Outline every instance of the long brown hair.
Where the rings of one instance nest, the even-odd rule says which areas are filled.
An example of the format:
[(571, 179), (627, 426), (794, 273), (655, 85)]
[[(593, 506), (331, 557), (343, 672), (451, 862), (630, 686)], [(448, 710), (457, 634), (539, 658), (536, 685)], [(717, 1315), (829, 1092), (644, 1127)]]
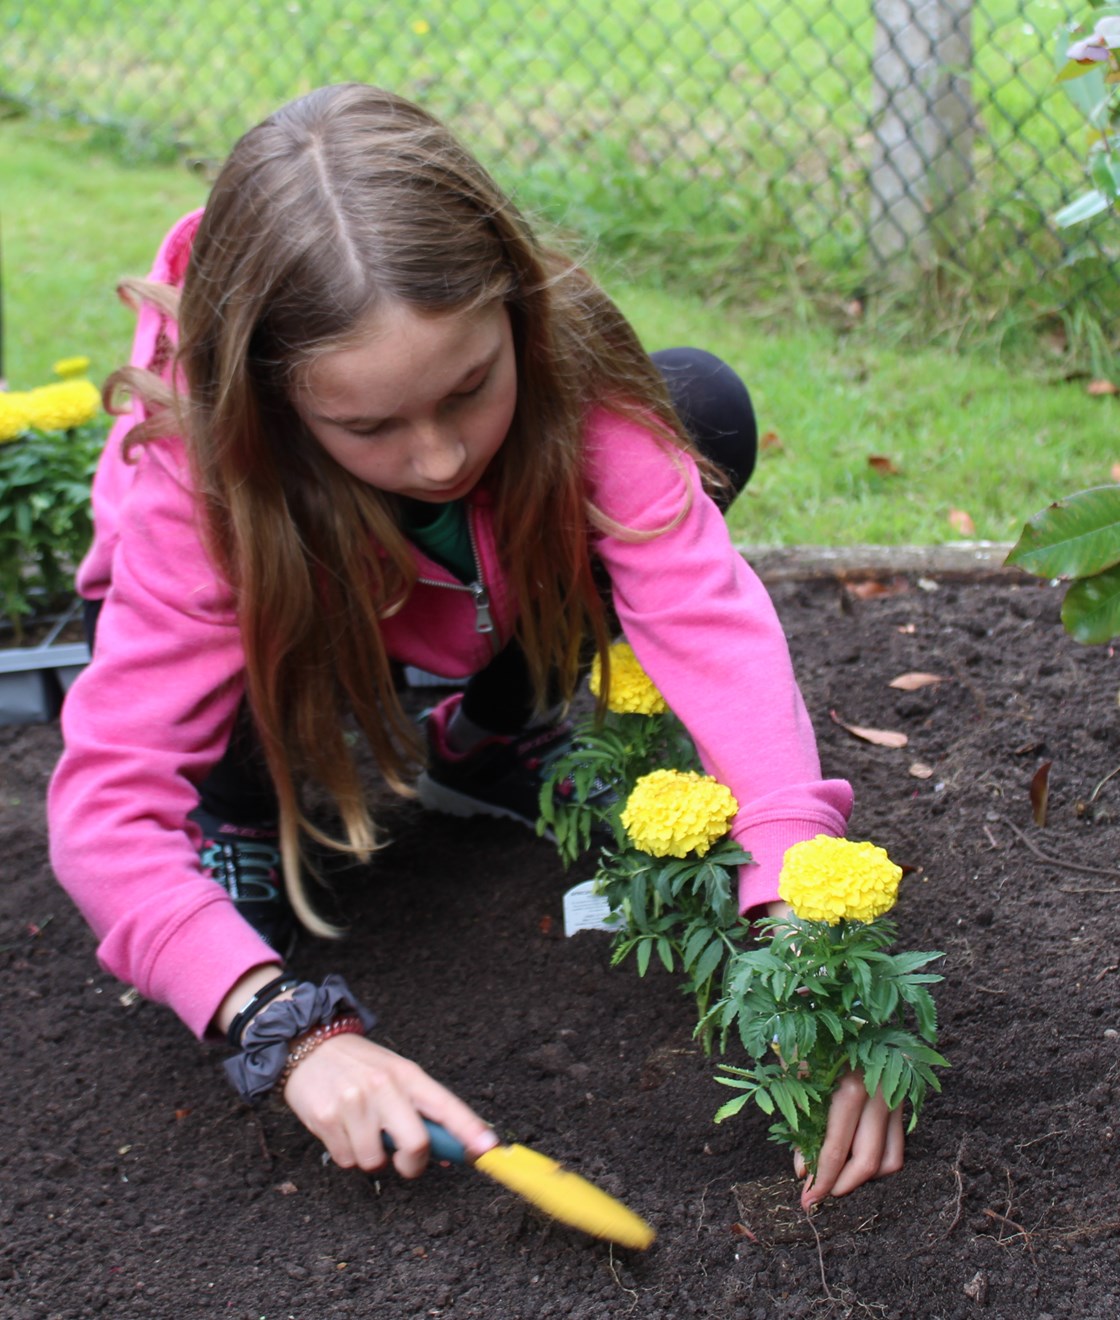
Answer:
[[(318, 933), (333, 933), (309, 903), (300, 880), (299, 831), (364, 857), (377, 839), (345, 733), (348, 717), (357, 721), (387, 782), (404, 793), (421, 754), (414, 727), (401, 710), (378, 621), (402, 605), (415, 581), (414, 563), (391, 498), (354, 480), (317, 444), (298, 417), (291, 399), (311, 361), (345, 345), (381, 302), (397, 302), (427, 313), (454, 312), (502, 301), (511, 315), (518, 376), (517, 407), (510, 431), (485, 477), (494, 494), (497, 542), (520, 610), (517, 631), (542, 709), (552, 680), (570, 698), (588, 640), (603, 654), (608, 640), (605, 614), (591, 573), (592, 528), (610, 526), (588, 501), (582, 460), (587, 409), (596, 402), (653, 425), (666, 444), (685, 444), (662, 382), (627, 321), (576, 264), (540, 246), (519, 211), (451, 132), (418, 106), (375, 87), (347, 84), (319, 89), (282, 108), (240, 139), (215, 183), (198, 230), (178, 309), (178, 366), (188, 389), (177, 396), (127, 369), (116, 379), (150, 403), (151, 417), (129, 435), (133, 445), (167, 432), (172, 420), (185, 437), (203, 505), (210, 550), (236, 592), (245, 656), (247, 694), (280, 804), (281, 840), (289, 891), (300, 920)], [(299, 785), (309, 778), (321, 783), (337, 806), (347, 839), (327, 840), (306, 816)]]

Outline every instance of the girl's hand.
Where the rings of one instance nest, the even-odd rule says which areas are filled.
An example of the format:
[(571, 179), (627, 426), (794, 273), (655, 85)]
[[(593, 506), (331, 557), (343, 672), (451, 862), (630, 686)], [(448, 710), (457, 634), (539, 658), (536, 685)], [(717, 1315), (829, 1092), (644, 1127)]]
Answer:
[[(861, 1072), (847, 1072), (840, 1078), (831, 1100), (826, 1133), (815, 1176), (806, 1180), (801, 1197), (802, 1207), (807, 1211), (830, 1195), (843, 1196), (867, 1181), (899, 1171), (904, 1164), (904, 1138), (901, 1108), (888, 1111), (880, 1089), (868, 1097)], [(777, 900), (767, 905), (767, 915), (777, 917), (789, 915), (792, 910), (787, 903)], [(799, 1151), (795, 1157), (796, 1177), (806, 1178), (807, 1170)]]
[(282, 1097), (312, 1134), (322, 1141), (335, 1164), (370, 1171), (383, 1167), (388, 1159), (381, 1133), (388, 1133), (396, 1149), (391, 1162), (404, 1178), (415, 1178), (423, 1172), (428, 1162), (428, 1138), (420, 1115), (444, 1125), (464, 1146), (472, 1159), (499, 1143), (492, 1129), (462, 1101), (409, 1060), (355, 1033), (330, 1037), (312, 1051), (290, 1075)]
[[(867, 1181), (899, 1171), (904, 1164), (904, 1139), (901, 1107), (888, 1111), (880, 1089), (868, 1096), (861, 1072), (847, 1072), (840, 1078), (831, 1101), (824, 1143), (822, 1147), (815, 1176), (807, 1178), (801, 1194), (801, 1206), (807, 1211), (829, 1195), (844, 1196)], [(798, 1152), (795, 1157), (795, 1170), (798, 1178), (806, 1178), (807, 1169)]]

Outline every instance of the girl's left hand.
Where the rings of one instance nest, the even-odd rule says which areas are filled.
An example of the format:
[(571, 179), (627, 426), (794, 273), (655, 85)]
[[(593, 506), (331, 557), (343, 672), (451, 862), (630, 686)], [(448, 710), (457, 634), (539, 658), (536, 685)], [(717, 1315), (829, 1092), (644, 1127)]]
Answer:
[(825, 1136), (815, 1176), (806, 1178), (807, 1170), (799, 1152), (794, 1158), (797, 1177), (806, 1179), (801, 1196), (801, 1207), (808, 1211), (829, 1195), (843, 1196), (870, 1180), (899, 1171), (904, 1164), (904, 1139), (901, 1107), (889, 1111), (880, 1090), (869, 1097), (861, 1072), (847, 1072), (840, 1080), (832, 1097)]

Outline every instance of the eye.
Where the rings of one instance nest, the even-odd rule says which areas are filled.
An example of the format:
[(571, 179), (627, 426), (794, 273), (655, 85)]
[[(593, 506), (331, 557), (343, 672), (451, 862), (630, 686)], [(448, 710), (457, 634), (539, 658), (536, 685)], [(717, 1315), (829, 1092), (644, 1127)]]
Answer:
[(490, 379), (490, 371), (486, 370), (477, 382), (451, 396), (454, 399), (462, 399), (474, 397), (482, 392)]

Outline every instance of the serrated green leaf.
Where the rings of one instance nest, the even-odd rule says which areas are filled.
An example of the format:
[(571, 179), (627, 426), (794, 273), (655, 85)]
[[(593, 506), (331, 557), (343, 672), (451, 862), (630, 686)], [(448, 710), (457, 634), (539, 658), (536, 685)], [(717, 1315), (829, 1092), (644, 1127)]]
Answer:
[(790, 1128), (796, 1133), (799, 1129), (800, 1119), (797, 1105), (789, 1081), (777, 1080), (771, 1084), (770, 1093)]
[(901, 991), (913, 1010), (921, 1036), (928, 1040), (935, 1040), (937, 1031), (937, 1014), (935, 1002), (923, 985), (902, 985)]
[(1061, 614), (1063, 625), (1074, 639), (1085, 644), (1103, 644), (1120, 635), (1120, 563), (1110, 569), (1074, 583), (1067, 591), (1063, 602)]
[(795, 1027), (795, 1053), (798, 1058), (806, 1058), (811, 1052), (816, 1044), (818, 1032), (817, 1018), (810, 1014), (803, 1013), (795, 1015), (794, 1019)]
[(648, 940), (643, 940), (638, 945), (636, 951), (636, 958), (639, 975), (643, 977), (647, 973), (652, 953), (652, 942)]
[(857, 1050), (857, 1057), (863, 1069), (865, 1085), (869, 1095), (873, 1095), (879, 1086), (883, 1071), (887, 1063), (888, 1051), (879, 1043), (873, 1043), (867, 1048)]
[[(748, 1095), (741, 1095), (728, 1101), (716, 1111), (713, 1121), (718, 1124), (740, 1112), (750, 1101), (752, 1097)], [(761, 1104), (760, 1097), (766, 1092), (756, 1092), (754, 1098), (756, 1103)]]
[(902, 1100), (909, 1070), (904, 1056), (900, 1050), (892, 1050), (888, 1054), (880, 1082), (885, 1102), (890, 1109), (895, 1108)]
[(657, 949), (660, 960), (667, 971), (671, 973), (673, 971), (674, 963), (672, 946), (669, 940), (663, 936), (657, 938)]
[(1076, 579), (1094, 575), (1120, 562), (1120, 486), (1111, 485), (1091, 488), (1056, 501), (1029, 520), (1005, 561), (1040, 577)]
[(817, 1018), (825, 1027), (835, 1042), (839, 1044), (842, 1040), (844, 1035), (844, 1029), (841, 1021), (837, 1014), (831, 1010), (826, 1008), (817, 1009)]
[[(909, 977), (921, 967), (927, 965), (931, 962), (944, 957), (944, 953), (939, 951), (906, 951), (893, 954), (891, 961), (895, 973)], [(944, 979), (939, 974), (924, 974), (926, 979), (939, 980)]]
[(702, 984), (715, 974), (721, 963), (725, 948), (721, 939), (715, 937), (704, 951), (696, 965), (692, 975), (697, 982)]
[(696, 924), (686, 938), (682, 948), (682, 961), (686, 969), (691, 968), (710, 939), (711, 930), (702, 924)]

